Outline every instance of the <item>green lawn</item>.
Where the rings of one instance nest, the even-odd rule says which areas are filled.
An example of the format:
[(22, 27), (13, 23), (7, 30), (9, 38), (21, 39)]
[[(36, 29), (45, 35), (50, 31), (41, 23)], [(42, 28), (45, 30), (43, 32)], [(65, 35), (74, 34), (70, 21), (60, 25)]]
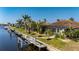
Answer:
[[(43, 34), (39, 34), (35, 32), (32, 32), (29, 34), (24, 31), (25, 30), (21, 28), (11, 27), (11, 28), (19, 31), (26, 34), (30, 35), (34, 37), (38, 37), (38, 41), (39, 40), (45, 43), (55, 47), (61, 49), (65, 47), (66, 43), (61, 41), (61, 40), (54, 38), (56, 39), (47, 40), (48, 37)], [(41, 37), (45, 37), (46, 38), (41, 38)]]
[(47, 44), (55, 47), (59, 49), (63, 49), (66, 45), (66, 43), (56, 38), (49, 40), (48, 41), (45, 37), (45, 39), (39, 38), (39, 40)]
[[(78, 50), (79, 52), (79, 41), (77, 42), (71, 40), (70, 42), (64, 42), (62, 41), (63, 39), (60, 40), (59, 38), (55, 38), (50, 40), (47, 40), (48, 37), (43, 34), (40, 34), (36, 32), (33, 32), (33, 31), (29, 34), (28, 32), (26, 33), (23, 28), (21, 28), (11, 27), (11, 28), (19, 31), (23, 33), (34, 37), (38, 37), (38, 41), (39, 40), (47, 44), (57, 48), (61, 50), (68, 51)], [(45, 38), (42, 38), (43, 37)]]
[(22, 28), (10, 27), (11, 28), (18, 31), (22, 33), (27, 34), (24, 30), (23, 28)]

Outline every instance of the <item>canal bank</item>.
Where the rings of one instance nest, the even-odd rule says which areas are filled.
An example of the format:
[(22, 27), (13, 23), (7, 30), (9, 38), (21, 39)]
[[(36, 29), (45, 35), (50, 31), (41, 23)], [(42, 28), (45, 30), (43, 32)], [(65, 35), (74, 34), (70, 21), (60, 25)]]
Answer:
[[(33, 44), (36, 45), (37, 47), (46, 47), (47, 50), (49, 50), (49, 51), (61, 51), (59, 49), (56, 49), (55, 47), (53, 47), (43, 42), (36, 39), (36, 38), (33, 38), (32, 36), (30, 36), (31, 39)], [(24, 38), (27, 38), (29, 36), (25, 34), (12, 28), (10, 28), (13, 31), (17, 32), (17, 33), (19, 33), (19, 35), (22, 35)], [(34, 44), (35, 41), (38, 42), (39, 44)], [(28, 40), (30, 40), (29, 38)], [(41, 44), (40, 43), (41, 43)], [(40, 45), (39, 45), (40, 44)], [(40, 50), (40, 49), (39, 50)]]
[[(31, 36), (29, 36), (25, 34), (23, 34), (23, 33), (13, 29), (9, 27), (7, 27), (7, 31), (8, 30), (14, 33), (19, 37), (26, 42), (28, 42), (30, 46), (31, 46), (37, 50), (35, 51), (47, 51), (48, 50), (47, 47), (48, 46), (46, 46), (41, 42), (40, 42)], [(21, 47), (23, 44), (24, 43), (21, 43)], [(21, 41), (20, 39), (19, 41)]]

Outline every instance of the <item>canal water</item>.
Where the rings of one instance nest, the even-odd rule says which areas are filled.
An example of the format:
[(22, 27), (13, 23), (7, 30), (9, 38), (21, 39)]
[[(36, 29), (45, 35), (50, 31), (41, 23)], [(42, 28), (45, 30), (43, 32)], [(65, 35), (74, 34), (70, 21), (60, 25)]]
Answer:
[[(24, 44), (24, 42), (21, 38), (16, 35), (15, 34), (15, 33), (7, 30), (2, 26), (0, 26), (0, 51), (36, 51), (36, 49), (32, 49), (34, 48), (32, 46), (34, 45), (31, 46), (26, 43), (25, 46), (21, 45), (22, 41)], [(19, 41), (20, 39), (20, 43)]]
[[(7, 30), (3, 28), (5, 27), (1, 26), (0, 27), (0, 51), (38, 51), (40, 49), (32, 44), (29, 44), (24, 41), (24, 40), (19, 37), (18, 38), (16, 34), (15, 36), (15, 33)], [(40, 51), (47, 51), (47, 49), (43, 49)], [(22, 44), (21, 45), (21, 43), (22, 43)]]
[(0, 51), (17, 51), (18, 50), (17, 46), (18, 48), (17, 43), (17, 39), (14, 33), (10, 33), (1, 26), (0, 27)]
[[(31, 50), (32, 52), (32, 47), (29, 47), (27, 43), (26, 44), (24, 47), (21, 45), (21, 42), (24, 42), (21, 38), (16, 35), (15, 34), (15, 33), (10, 31), (6, 29), (2, 26), (0, 26), (0, 51), (27, 51)], [(20, 38), (20, 40), (22, 41), (18, 42)], [(30, 48), (30, 49), (29, 50), (29, 48)]]

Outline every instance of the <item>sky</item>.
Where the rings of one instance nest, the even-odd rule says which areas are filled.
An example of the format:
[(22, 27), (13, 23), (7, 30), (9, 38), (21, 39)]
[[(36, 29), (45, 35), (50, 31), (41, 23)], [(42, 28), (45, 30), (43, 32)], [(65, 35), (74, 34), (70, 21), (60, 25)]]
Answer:
[(17, 21), (15, 20), (21, 19), (24, 14), (29, 14), (27, 15), (31, 16), (32, 19), (36, 21), (41, 20), (45, 18), (46, 18), (48, 22), (55, 22), (57, 18), (58, 19), (67, 19), (71, 17), (72, 17), (76, 20), (75, 21), (79, 22), (79, 7), (0, 7), (0, 23), (8, 23), (6, 22), (14, 23)]

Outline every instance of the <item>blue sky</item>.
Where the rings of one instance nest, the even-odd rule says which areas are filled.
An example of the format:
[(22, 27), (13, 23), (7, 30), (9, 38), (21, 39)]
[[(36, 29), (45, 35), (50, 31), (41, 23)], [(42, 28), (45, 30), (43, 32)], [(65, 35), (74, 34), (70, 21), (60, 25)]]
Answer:
[(23, 17), (21, 16), (25, 14), (26, 14), (30, 15), (32, 19), (36, 21), (41, 19), (46, 18), (48, 22), (53, 22), (57, 20), (55, 19), (67, 19), (71, 17), (72, 17), (76, 20), (74, 21), (79, 21), (79, 8), (77, 7), (0, 7), (0, 23), (7, 23), (8, 22), (15, 23), (16, 21), (17, 20)]

